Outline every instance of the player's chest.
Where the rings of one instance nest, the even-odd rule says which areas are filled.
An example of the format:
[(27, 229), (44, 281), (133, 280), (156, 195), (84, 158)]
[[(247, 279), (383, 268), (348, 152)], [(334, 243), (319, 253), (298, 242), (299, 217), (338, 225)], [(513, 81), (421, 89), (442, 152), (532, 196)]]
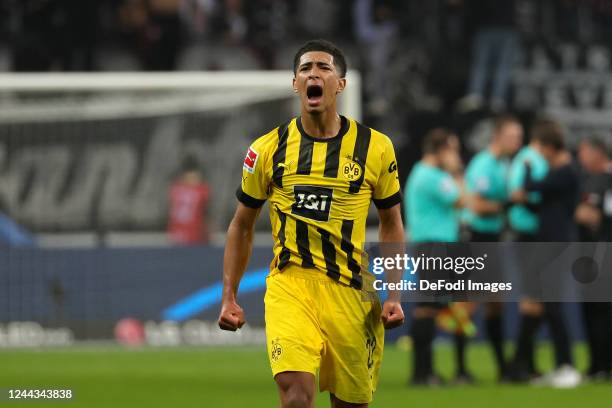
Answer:
[(327, 221), (332, 209), (347, 211), (352, 207), (357, 208), (369, 203), (372, 193), (373, 179), (372, 175), (375, 169), (362, 161), (356, 160), (349, 154), (338, 157), (336, 161), (330, 163), (328, 156), (313, 157), (307, 172), (304, 165), (300, 166), (300, 160), (286, 160), (281, 167), (282, 171), (277, 170), (272, 176), (271, 191), (271, 201), (281, 202), (285, 208), (290, 206), (292, 213), (319, 221)]

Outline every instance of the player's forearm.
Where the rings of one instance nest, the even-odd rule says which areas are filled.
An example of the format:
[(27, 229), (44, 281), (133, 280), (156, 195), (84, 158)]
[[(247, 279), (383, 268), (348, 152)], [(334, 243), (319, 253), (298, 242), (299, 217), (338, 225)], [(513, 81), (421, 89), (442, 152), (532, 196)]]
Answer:
[[(381, 244), (381, 248), (384, 256), (389, 257), (394, 257), (398, 254), (402, 255), (405, 251), (404, 234), (403, 226), (399, 209), (399, 204), (396, 208), (379, 212), (380, 216), (379, 233), (379, 240)], [(387, 282), (400, 282), (403, 272), (399, 270), (391, 270), (386, 272), (386, 278)], [(388, 295), (388, 300), (400, 302), (401, 298), (401, 291), (389, 291)]]
[(232, 301), (235, 300), (240, 281), (246, 269), (252, 249), (253, 233), (253, 228), (240, 222), (240, 220), (234, 218), (230, 224), (227, 235), (224, 256), (223, 299)]
[(404, 245), (404, 231), (403, 227), (401, 223), (393, 223), (390, 225), (381, 222), (379, 229), (379, 239), (381, 243), (390, 243)]
[(473, 212), (479, 215), (491, 215), (501, 213), (504, 207), (502, 203), (496, 201), (488, 200), (477, 195), (471, 197), (471, 208)]

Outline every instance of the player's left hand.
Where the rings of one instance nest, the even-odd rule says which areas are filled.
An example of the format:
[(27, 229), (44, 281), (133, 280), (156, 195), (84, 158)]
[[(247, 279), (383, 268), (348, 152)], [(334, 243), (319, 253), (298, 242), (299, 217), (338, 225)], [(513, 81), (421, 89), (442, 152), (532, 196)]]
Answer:
[(385, 301), (383, 305), (381, 316), (382, 321), (385, 329), (392, 329), (398, 327), (404, 323), (404, 313), (400, 302), (394, 301)]

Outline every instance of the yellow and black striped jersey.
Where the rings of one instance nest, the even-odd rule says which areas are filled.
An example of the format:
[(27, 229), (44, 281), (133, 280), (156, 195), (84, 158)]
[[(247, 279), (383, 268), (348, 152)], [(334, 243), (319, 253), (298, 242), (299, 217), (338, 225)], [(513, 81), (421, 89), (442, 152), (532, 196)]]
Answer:
[(361, 271), (366, 221), (371, 199), (380, 208), (390, 208), (401, 201), (395, 154), (392, 143), (388, 137), (351, 119), (341, 117), (341, 129), (336, 137), (321, 139), (307, 135), (298, 116), (256, 140), (248, 149), (243, 166), (242, 183), (236, 194), (240, 202), (252, 208), (259, 208), (268, 199), (274, 242), (274, 258), (271, 264), (272, 273), (283, 270), (287, 265), (292, 264), (326, 273), (332, 279), (359, 289), (363, 286)]

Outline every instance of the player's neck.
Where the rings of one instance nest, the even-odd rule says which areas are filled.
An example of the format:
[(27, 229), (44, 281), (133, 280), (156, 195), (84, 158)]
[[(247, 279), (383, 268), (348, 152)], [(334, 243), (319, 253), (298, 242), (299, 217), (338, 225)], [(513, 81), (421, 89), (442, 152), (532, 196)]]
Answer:
[(341, 126), (341, 120), (336, 110), (330, 110), (324, 112), (311, 114), (313, 113), (302, 112), (301, 120), (301, 124), (305, 132), (312, 137), (321, 138), (328, 138), (335, 137), (339, 133)]
[(422, 161), (426, 164), (433, 167), (439, 167), (440, 165), (439, 161), (435, 155), (431, 154), (427, 154), (423, 156)]
[(489, 151), (494, 157), (499, 158), (502, 156), (502, 150), (498, 143), (493, 142), (488, 146)]

